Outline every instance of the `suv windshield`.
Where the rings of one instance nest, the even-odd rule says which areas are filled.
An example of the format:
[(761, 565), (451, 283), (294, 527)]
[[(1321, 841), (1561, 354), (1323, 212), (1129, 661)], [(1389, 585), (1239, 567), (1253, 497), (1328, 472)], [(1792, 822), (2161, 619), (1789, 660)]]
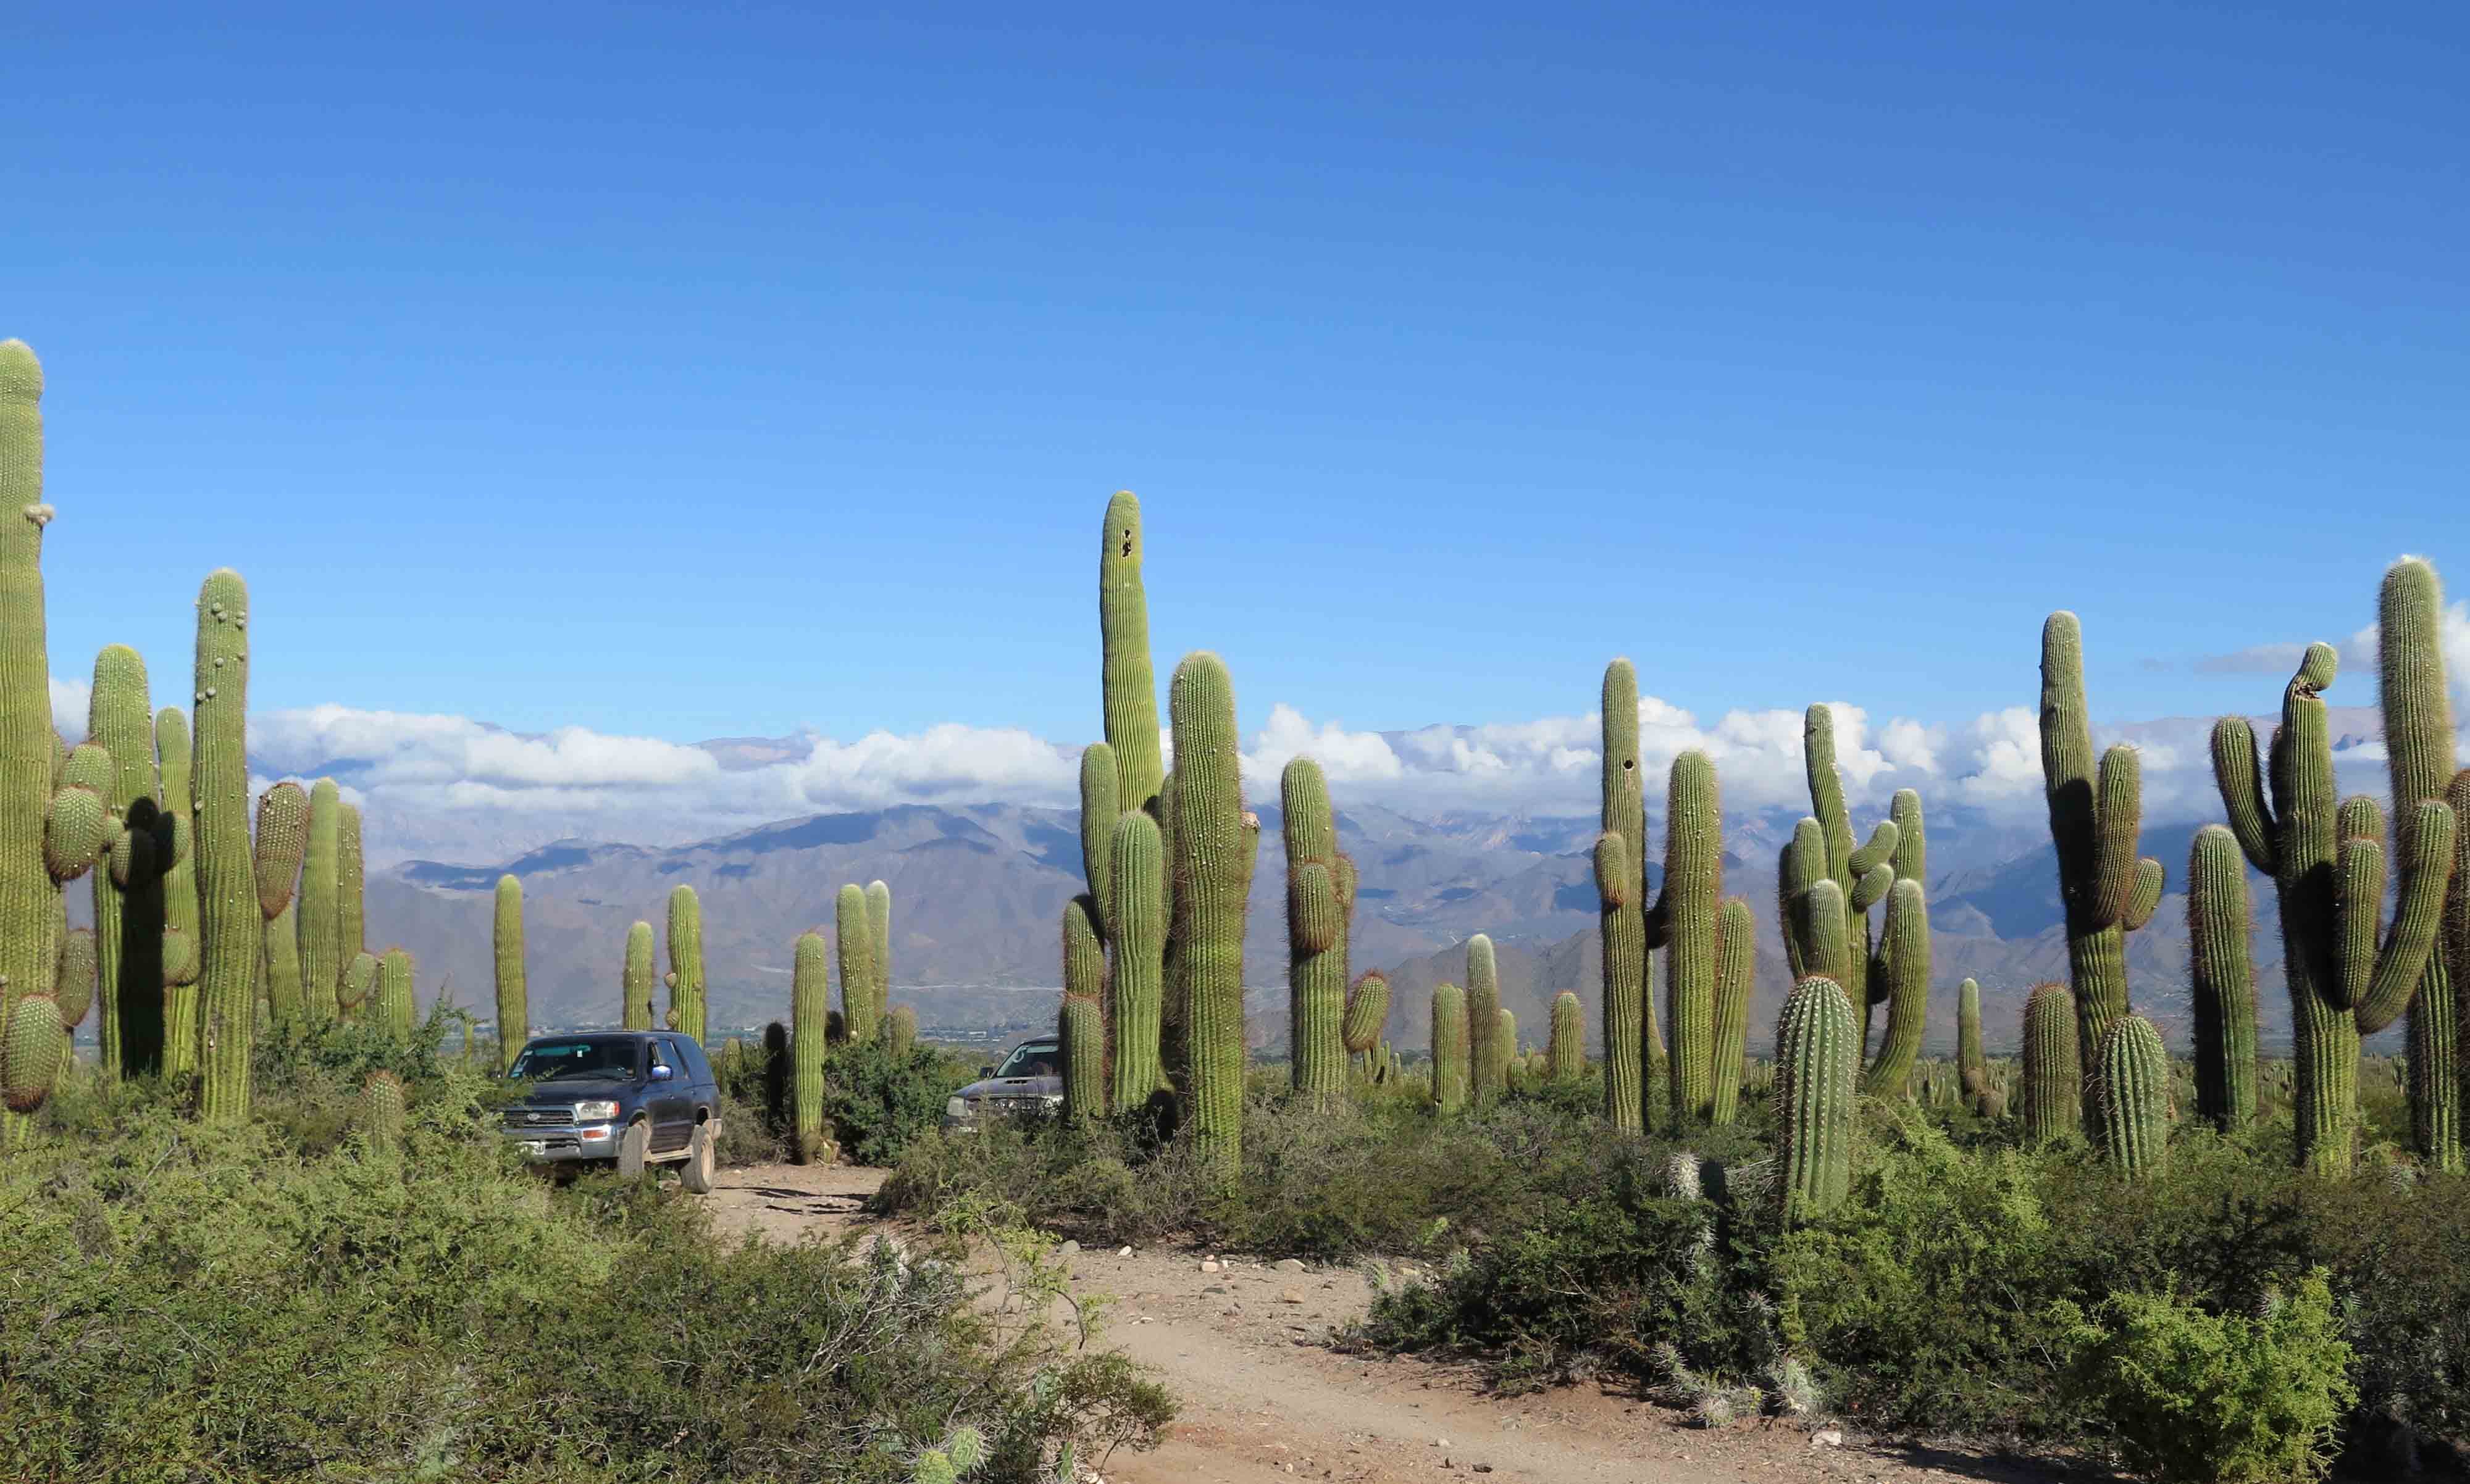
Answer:
[(509, 1074), (514, 1078), (543, 1080), (582, 1078), (632, 1080), (638, 1078), (641, 1043), (628, 1039), (600, 1040), (580, 1039), (564, 1041), (542, 1041), (526, 1046)]
[(999, 1078), (1028, 1078), (1056, 1076), (1060, 1055), (1059, 1048), (1053, 1043), (1031, 1042), (1018, 1047), (1008, 1056), (995, 1075)]

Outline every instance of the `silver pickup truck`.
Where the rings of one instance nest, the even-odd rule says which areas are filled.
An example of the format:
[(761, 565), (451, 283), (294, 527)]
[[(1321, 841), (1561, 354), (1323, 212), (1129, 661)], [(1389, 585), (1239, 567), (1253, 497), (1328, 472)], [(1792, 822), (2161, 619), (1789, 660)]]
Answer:
[(962, 1088), (947, 1101), (942, 1126), (948, 1131), (973, 1131), (989, 1121), (1029, 1114), (1036, 1115), (1059, 1111), (1063, 1101), (1060, 1041), (1049, 1034), (1030, 1038), (1015, 1045), (999, 1064), (981, 1067), (981, 1079)]

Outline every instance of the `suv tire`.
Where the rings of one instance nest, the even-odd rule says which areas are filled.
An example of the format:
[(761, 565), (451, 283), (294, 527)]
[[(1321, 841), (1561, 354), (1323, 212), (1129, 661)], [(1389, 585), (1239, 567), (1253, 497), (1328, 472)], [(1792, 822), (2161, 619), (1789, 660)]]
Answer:
[(714, 1131), (711, 1125), (708, 1122), (696, 1125), (691, 1134), (687, 1156), (681, 1169), (681, 1180), (685, 1191), (698, 1194), (709, 1194), (713, 1190), (716, 1159)]
[(617, 1173), (622, 1180), (639, 1180), (644, 1172), (648, 1145), (648, 1125), (639, 1121), (629, 1125), (619, 1138), (616, 1164)]

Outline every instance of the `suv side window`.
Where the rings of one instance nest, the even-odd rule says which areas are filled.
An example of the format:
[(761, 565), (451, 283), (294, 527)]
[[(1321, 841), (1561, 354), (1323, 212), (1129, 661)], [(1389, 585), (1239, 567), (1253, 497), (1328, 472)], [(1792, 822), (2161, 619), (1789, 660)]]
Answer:
[(702, 1048), (691, 1036), (679, 1034), (669, 1037), (678, 1057), (672, 1064), (678, 1067), (682, 1077), (690, 1083), (700, 1086), (714, 1084), (714, 1076)]

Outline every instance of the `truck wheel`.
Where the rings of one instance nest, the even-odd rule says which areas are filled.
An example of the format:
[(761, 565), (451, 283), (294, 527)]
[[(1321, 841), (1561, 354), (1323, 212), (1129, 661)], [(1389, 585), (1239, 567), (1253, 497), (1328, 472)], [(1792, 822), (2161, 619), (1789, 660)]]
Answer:
[(640, 1179), (644, 1172), (648, 1143), (648, 1126), (641, 1121), (628, 1125), (620, 1136), (617, 1160), (617, 1172), (621, 1179), (630, 1181)]
[(714, 1184), (715, 1158), (713, 1131), (710, 1123), (695, 1125), (690, 1139), (688, 1154), (681, 1170), (681, 1178), (685, 1191), (703, 1195), (711, 1192)]

